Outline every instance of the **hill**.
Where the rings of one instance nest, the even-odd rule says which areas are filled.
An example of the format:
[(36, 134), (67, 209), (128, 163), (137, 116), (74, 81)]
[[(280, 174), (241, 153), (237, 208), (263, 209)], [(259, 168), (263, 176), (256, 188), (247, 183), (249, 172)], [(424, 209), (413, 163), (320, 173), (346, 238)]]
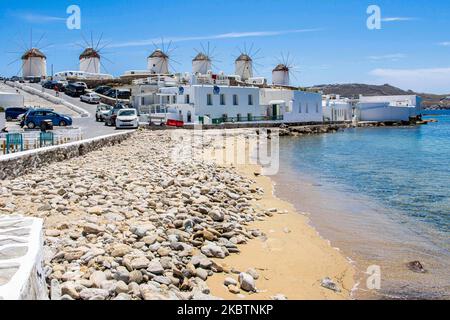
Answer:
[(441, 95), (425, 93), (418, 93), (411, 90), (406, 91), (388, 84), (380, 85), (361, 84), (357, 83), (352, 83), (350, 84), (323, 84), (307, 88), (308, 90), (315, 91), (320, 91), (324, 94), (336, 94), (342, 97), (352, 98), (356, 98), (360, 95), (369, 96), (398, 95), (418, 95), (422, 97), (424, 107), (430, 109), (450, 109), (450, 95)]

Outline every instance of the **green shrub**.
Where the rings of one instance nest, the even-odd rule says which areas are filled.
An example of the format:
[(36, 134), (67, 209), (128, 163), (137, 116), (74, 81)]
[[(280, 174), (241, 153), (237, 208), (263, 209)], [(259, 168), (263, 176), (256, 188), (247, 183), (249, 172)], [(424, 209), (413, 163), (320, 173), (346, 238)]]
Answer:
[(0, 106), (0, 112), (5, 112), (5, 108), (2, 106)]

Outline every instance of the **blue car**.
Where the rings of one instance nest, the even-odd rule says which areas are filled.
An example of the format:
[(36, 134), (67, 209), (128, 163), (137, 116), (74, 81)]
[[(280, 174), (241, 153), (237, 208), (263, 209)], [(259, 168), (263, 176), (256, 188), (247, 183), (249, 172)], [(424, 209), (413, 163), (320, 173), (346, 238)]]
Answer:
[(52, 110), (41, 109), (29, 110), (25, 116), (24, 125), (31, 129), (36, 127), (40, 127), (42, 121), (51, 120), (54, 126), (68, 126), (72, 125), (72, 118), (65, 115), (61, 115), (57, 113)]
[(29, 109), (30, 108), (18, 107), (10, 107), (6, 109), (5, 113), (5, 117), (7, 121), (12, 121), (17, 119), (19, 115), (25, 114)]

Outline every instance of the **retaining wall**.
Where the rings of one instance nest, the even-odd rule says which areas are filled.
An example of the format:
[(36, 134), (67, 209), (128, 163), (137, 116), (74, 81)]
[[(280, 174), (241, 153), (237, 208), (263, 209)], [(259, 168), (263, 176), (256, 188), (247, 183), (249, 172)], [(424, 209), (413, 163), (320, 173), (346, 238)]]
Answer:
[(56, 146), (52, 146), (33, 150), (0, 156), (0, 179), (11, 179), (21, 175), (33, 172), (35, 169), (53, 162), (61, 161), (80, 156), (95, 150), (120, 143), (132, 135), (134, 131), (130, 131), (84, 140)]

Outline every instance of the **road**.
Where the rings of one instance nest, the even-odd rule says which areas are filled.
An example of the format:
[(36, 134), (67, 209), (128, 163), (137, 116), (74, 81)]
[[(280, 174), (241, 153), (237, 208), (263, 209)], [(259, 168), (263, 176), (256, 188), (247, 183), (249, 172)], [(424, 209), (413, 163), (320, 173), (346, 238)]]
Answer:
[[(74, 98), (67, 95), (61, 92), (59, 97), (85, 110), (90, 113), (90, 117), (81, 117), (79, 116), (73, 117), (73, 126), (81, 128), (84, 138), (92, 138), (113, 133), (116, 131), (114, 127), (109, 127), (105, 126), (103, 122), (96, 122), (95, 117), (96, 109), (96, 105), (87, 103), (81, 102), (79, 98)], [(25, 84), (37, 89), (42, 90), (42, 86), (39, 84)], [(45, 92), (54, 95), (56, 94), (54, 90), (48, 89), (44, 89)]]

